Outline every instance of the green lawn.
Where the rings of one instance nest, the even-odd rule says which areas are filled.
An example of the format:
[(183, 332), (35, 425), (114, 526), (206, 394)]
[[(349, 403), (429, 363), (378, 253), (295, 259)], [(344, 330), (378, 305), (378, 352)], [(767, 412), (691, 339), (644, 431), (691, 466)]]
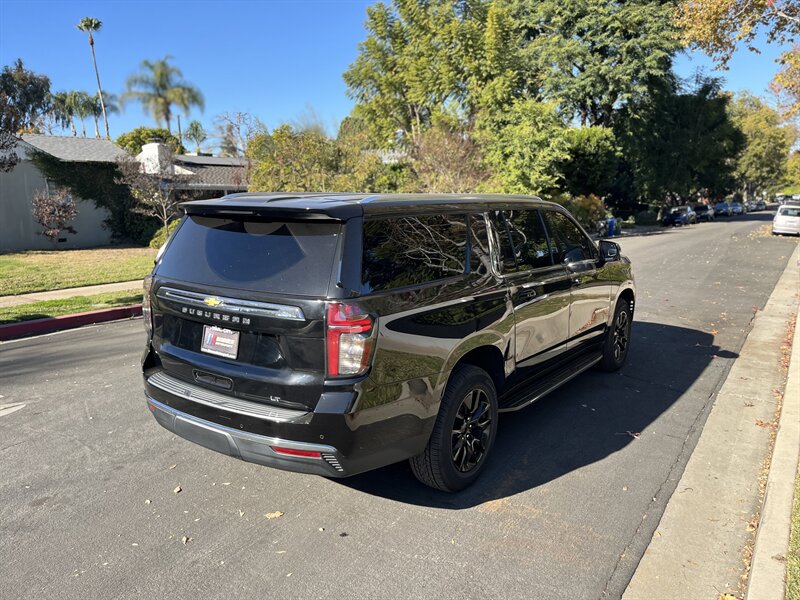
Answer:
[(63, 299), (31, 303), (4, 308), (0, 308), (0, 324), (17, 322), (77, 313), (108, 308), (138, 304), (142, 302), (142, 292), (124, 291), (87, 296), (79, 296)]
[(796, 480), (793, 509), (792, 516), (791, 535), (787, 560), (787, 583), (786, 600), (800, 600), (800, 473)]
[(0, 296), (133, 280), (143, 278), (152, 268), (156, 250), (138, 247), (107, 247), (98, 249), (76, 250), (32, 251), (22, 252), (0, 253)]

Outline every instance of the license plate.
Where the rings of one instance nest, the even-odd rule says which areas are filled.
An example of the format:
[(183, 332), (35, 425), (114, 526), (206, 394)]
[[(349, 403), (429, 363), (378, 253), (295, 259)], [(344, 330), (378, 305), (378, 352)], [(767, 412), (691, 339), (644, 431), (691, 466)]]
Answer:
[(220, 356), (234, 359), (237, 357), (240, 332), (213, 326), (204, 325), (203, 334), (203, 338), (200, 351)]

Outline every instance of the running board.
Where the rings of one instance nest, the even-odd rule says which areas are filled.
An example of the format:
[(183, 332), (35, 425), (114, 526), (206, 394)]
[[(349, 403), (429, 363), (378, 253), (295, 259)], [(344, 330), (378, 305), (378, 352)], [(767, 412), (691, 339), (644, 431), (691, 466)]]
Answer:
[(530, 385), (506, 398), (501, 399), (498, 412), (510, 412), (522, 409), (531, 404), (593, 366), (602, 359), (602, 352), (593, 352), (579, 357), (576, 361), (549, 374), (541, 380), (535, 381)]

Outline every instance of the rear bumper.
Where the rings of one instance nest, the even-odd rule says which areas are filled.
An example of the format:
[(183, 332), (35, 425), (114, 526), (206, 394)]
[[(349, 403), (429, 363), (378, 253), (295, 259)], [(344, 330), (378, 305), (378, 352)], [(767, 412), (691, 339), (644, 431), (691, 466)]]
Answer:
[[(145, 395), (149, 409), (159, 424), (181, 437), (210, 449), (245, 461), (281, 469), (330, 477), (345, 477), (401, 461), (421, 453), (426, 446), (435, 422), (435, 415), (421, 414), (413, 410), (421, 404), (415, 399), (403, 399), (351, 412), (356, 390), (323, 393), (313, 412), (277, 408), (228, 396), (151, 371), (144, 379)], [(315, 457), (290, 455), (276, 452), (275, 448), (318, 453)]]
[(800, 235), (800, 228), (796, 227), (791, 227), (776, 225), (773, 224), (772, 228), (772, 232), (777, 234), (781, 234)]
[[(168, 430), (187, 440), (215, 451), (249, 462), (291, 471), (334, 477), (342, 477), (347, 475), (340, 462), (341, 454), (331, 446), (292, 441), (240, 431), (201, 419), (176, 410), (147, 396), (148, 407), (158, 423)], [(319, 452), (319, 458), (281, 455), (272, 448), (276, 447), (309, 452)]]

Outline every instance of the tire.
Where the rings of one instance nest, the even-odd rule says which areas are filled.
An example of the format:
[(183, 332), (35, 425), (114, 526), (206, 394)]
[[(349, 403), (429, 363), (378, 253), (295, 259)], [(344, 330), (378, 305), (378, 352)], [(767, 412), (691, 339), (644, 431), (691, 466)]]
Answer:
[[(476, 481), (484, 467), (495, 441), (498, 417), (496, 391), (492, 380), (486, 372), (472, 365), (460, 365), (452, 372), (445, 391), (431, 437), (423, 453), (410, 459), (411, 469), (418, 480), (425, 485), (447, 492), (456, 492), (464, 489)], [(466, 422), (464, 416), (474, 419), (473, 426)]]
[(606, 335), (600, 367), (605, 371), (612, 372), (619, 370), (624, 365), (630, 346), (632, 316), (630, 304), (620, 299), (616, 306), (611, 326)]

